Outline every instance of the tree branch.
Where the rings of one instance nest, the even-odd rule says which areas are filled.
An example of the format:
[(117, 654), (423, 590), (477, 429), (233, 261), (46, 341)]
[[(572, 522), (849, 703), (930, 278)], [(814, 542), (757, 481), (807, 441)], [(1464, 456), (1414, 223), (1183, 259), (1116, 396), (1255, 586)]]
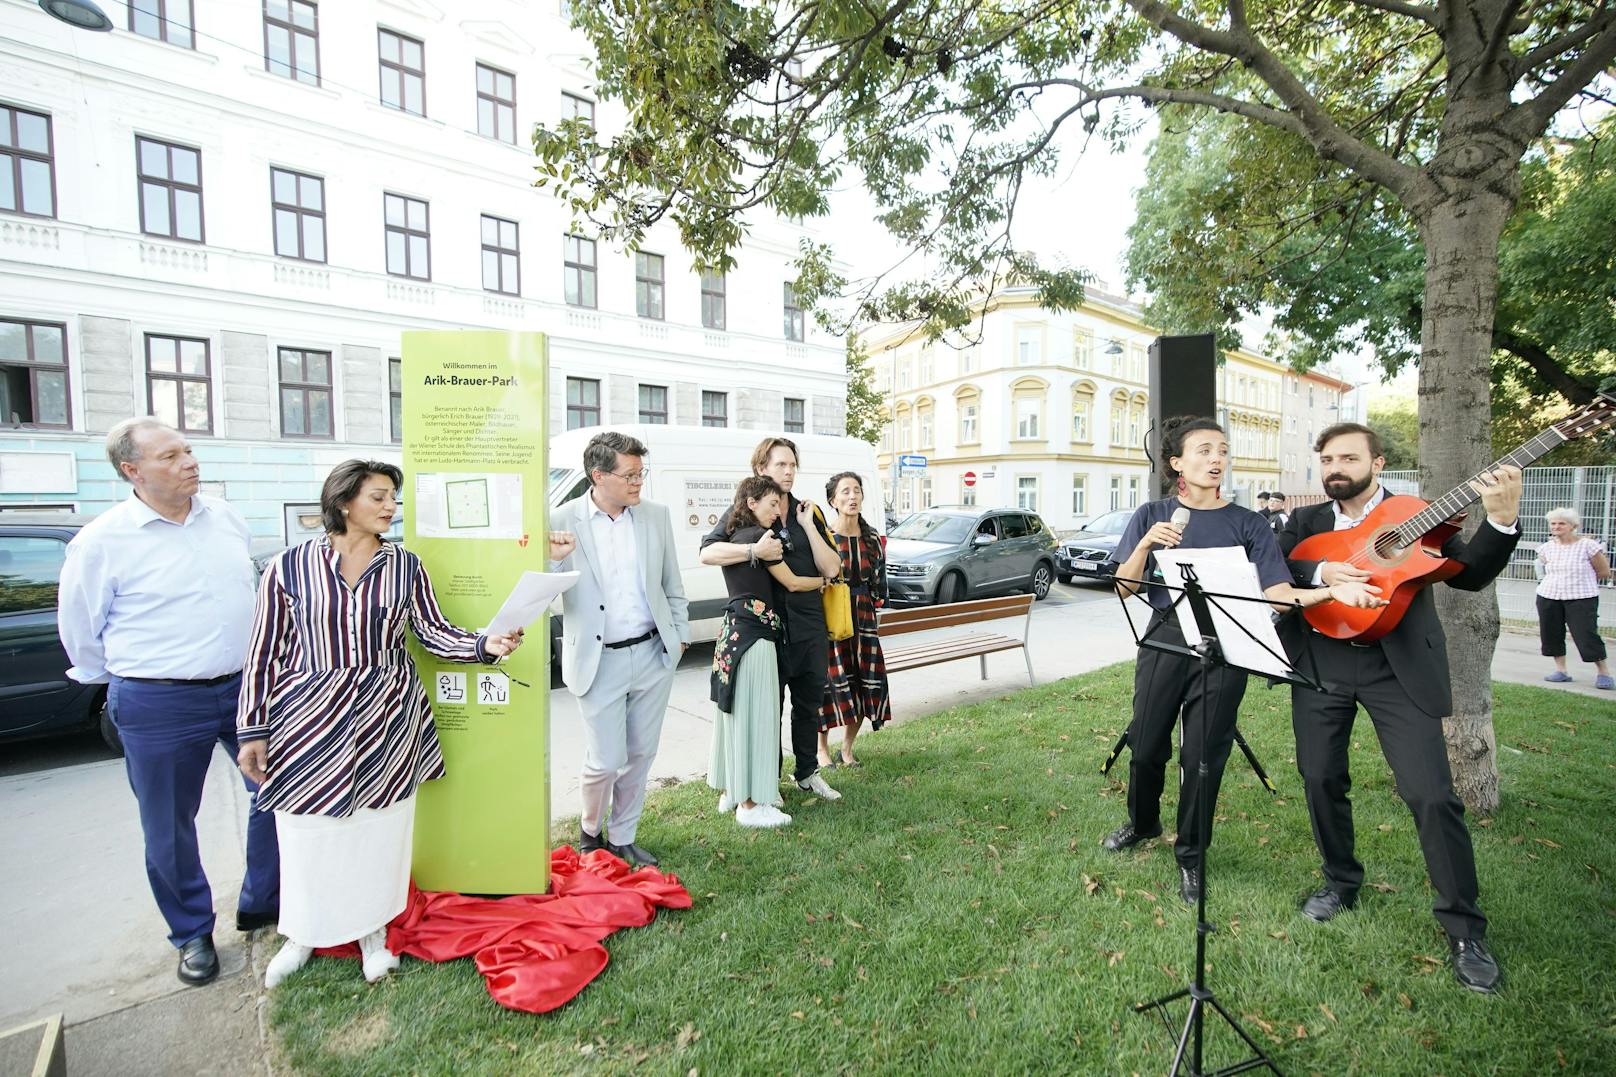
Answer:
[(1504, 118), (1504, 124), (1523, 142), (1529, 142), (1540, 136), (1560, 110), (1581, 90), (1607, 69), (1616, 58), (1616, 12), (1607, 11), (1601, 18), (1590, 20), (1584, 30), (1598, 23), (1603, 24), (1579, 57), (1535, 97), (1512, 107)]
[(1595, 388), (1584, 383), (1569, 373), (1544, 349), (1536, 343), (1509, 330), (1495, 327), (1493, 333), (1494, 346), (1513, 355), (1527, 365), (1551, 388), (1573, 404), (1579, 405), (1591, 402), (1596, 394)]
[(1580, 27), (1552, 39), (1513, 61), (1511, 71), (1516, 81), (1540, 65), (1555, 58), (1576, 47), (1605, 29), (1616, 16), (1607, 10), (1600, 10)]
[(1349, 2), (1377, 10), (1400, 15), (1426, 23), (1435, 28), (1438, 24), (1437, 9), (1399, 0), (1349, 0)]

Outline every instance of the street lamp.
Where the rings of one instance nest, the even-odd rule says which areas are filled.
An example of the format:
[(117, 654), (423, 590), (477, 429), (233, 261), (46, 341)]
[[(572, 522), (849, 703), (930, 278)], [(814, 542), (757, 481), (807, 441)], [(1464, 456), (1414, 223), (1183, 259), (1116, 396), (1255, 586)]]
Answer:
[(1105, 355), (1118, 355), (1123, 354), (1124, 349), (1121, 343), (1118, 339), (1113, 337), (1108, 340), (1107, 346), (1103, 350)]
[(47, 14), (75, 28), (99, 32), (106, 32), (113, 29), (112, 21), (93, 0), (39, 0), (39, 5)]

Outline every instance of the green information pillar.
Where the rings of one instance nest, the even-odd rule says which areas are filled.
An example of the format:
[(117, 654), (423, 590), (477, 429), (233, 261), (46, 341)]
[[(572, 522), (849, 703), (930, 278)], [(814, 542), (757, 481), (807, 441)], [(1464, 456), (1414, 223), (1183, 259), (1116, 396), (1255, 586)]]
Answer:
[[(466, 628), (486, 627), (523, 572), (547, 568), (547, 354), (545, 337), (537, 332), (404, 332), (401, 371), (403, 431), (405, 544), (425, 565), (443, 612), (451, 622)], [(429, 695), (448, 775), (420, 786), (415, 824), (413, 871), (415, 883), (424, 890), (487, 894), (543, 893), (549, 885), (548, 692), (548, 631), (543, 622), (529, 626), (524, 645), (500, 666), (443, 661), (412, 644), (412, 653)]]

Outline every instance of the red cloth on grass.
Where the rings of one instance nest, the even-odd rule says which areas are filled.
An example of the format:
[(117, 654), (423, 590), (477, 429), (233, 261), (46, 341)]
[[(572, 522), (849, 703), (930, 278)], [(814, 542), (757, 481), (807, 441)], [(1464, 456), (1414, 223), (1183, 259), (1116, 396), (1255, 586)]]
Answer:
[[(601, 941), (619, 928), (649, 925), (657, 908), (688, 909), (693, 901), (676, 876), (648, 867), (636, 870), (603, 849), (582, 857), (569, 845), (551, 853), (551, 893), (500, 898), (480, 898), (445, 892), (423, 892), (411, 884), (406, 907), (388, 926), (388, 949), (438, 963), (472, 955), (493, 999), (507, 1008), (536, 1013), (549, 1012), (573, 998), (608, 965), (608, 954)], [(315, 951), (326, 956), (359, 957), (357, 943)]]

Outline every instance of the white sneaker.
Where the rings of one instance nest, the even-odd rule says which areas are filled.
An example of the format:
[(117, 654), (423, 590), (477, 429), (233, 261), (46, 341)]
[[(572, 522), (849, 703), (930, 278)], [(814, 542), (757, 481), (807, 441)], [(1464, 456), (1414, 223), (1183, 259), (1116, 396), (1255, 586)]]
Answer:
[(736, 821), (741, 826), (751, 828), (772, 828), (782, 826), (790, 822), (790, 817), (772, 806), (764, 804), (755, 804), (752, 808), (741, 807), (736, 810)]
[(737, 809), (737, 804), (726, 791), (720, 795), (717, 809), (720, 814), (728, 814), (733, 812)]
[(812, 792), (824, 799), (832, 801), (841, 799), (841, 794), (830, 787), (820, 772), (816, 771), (808, 780), (797, 782), (798, 788), (807, 791)]
[(789, 825), (793, 817), (781, 811), (776, 805), (763, 804), (758, 807), (766, 813), (767, 817), (770, 821), (768, 825), (779, 827)]
[(271, 960), (266, 969), (264, 983), (266, 990), (275, 988), (290, 975), (308, 963), (313, 953), (313, 948), (287, 940)]
[(376, 983), (399, 967), (399, 958), (386, 948), (386, 928), (384, 927), (359, 940), (362, 957), (362, 966), (365, 979), (371, 983)]

